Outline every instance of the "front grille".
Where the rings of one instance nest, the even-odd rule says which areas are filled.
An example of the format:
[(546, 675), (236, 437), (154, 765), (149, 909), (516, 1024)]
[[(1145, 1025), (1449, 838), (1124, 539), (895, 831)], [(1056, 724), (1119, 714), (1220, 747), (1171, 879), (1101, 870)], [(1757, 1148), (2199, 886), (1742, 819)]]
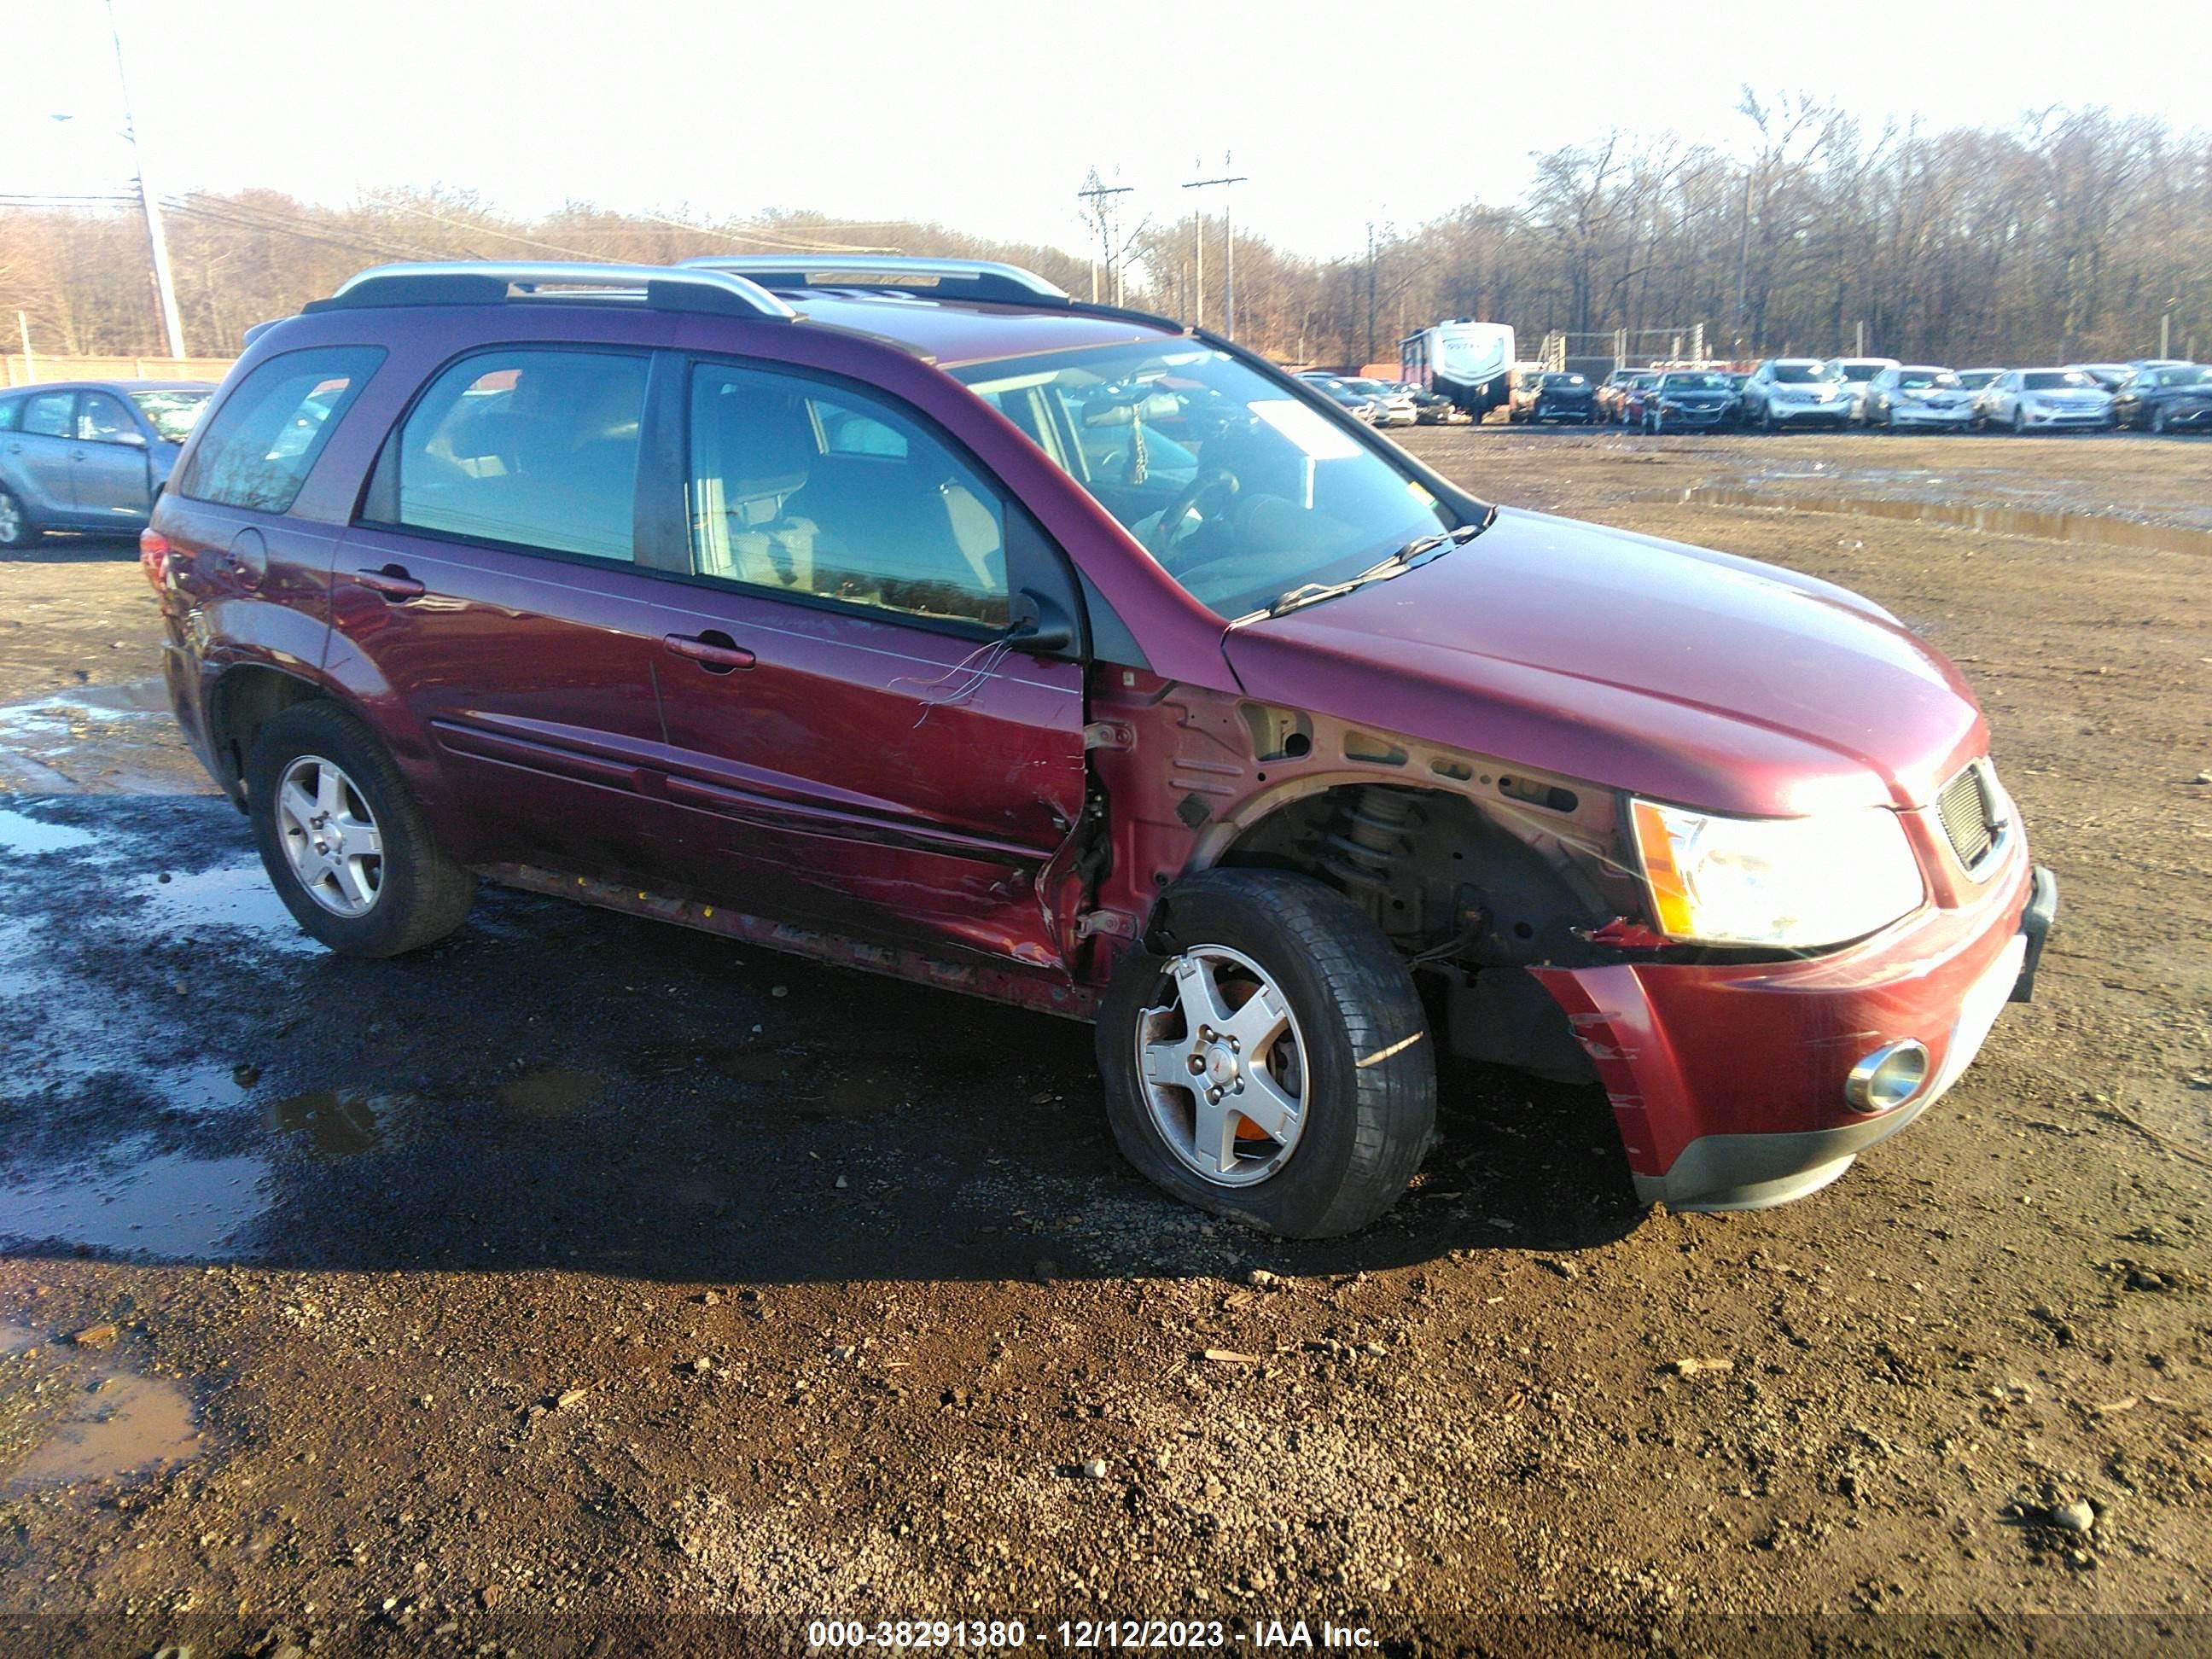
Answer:
[(1999, 827), (1982, 764), (1974, 762), (1961, 771), (1939, 793), (1937, 811), (1948, 838), (1962, 866), (1972, 872), (1990, 852)]

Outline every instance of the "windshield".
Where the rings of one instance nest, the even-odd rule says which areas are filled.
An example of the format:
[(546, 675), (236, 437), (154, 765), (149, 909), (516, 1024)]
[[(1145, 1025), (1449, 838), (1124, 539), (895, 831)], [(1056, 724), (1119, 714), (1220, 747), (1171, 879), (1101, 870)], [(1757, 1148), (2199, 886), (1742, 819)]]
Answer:
[(1979, 369), (1963, 372), (1956, 377), (1961, 387), (1971, 390), (1979, 390), (1990, 385), (2002, 371), (1994, 369)]
[(1412, 541), (1458, 526), (1459, 519), (1417, 481), (1331, 420), (1228, 354), (1177, 340), (981, 363), (952, 371), (1079, 483), (1194, 597), (1224, 617), (1242, 617), (1308, 583), (1340, 581), (1364, 572)]
[(1900, 370), (1898, 383), (1901, 389), (1956, 389), (1960, 384), (1958, 375), (1947, 369), (1916, 368)]
[(1692, 372), (1672, 374), (1663, 376), (1660, 382), (1660, 389), (1665, 391), (1713, 391), (1726, 392), (1733, 389), (1733, 384), (1727, 375), (1718, 373)]
[(1571, 389), (1583, 386), (1586, 383), (1585, 377), (1578, 374), (1563, 373), (1548, 374), (1543, 377), (1543, 386), (1553, 388)]
[(1772, 380), (1785, 384), (1832, 383), (1841, 379), (1840, 374), (1825, 364), (1808, 362), (1777, 362), (1772, 367)]
[(2033, 391), (2065, 389), (2097, 389), (2096, 383), (2089, 375), (2080, 371), (2066, 370), (2028, 372), (2022, 376), (2023, 389)]
[(1841, 377), (1846, 380), (1856, 383), (1870, 380), (1880, 371), (1881, 365), (1864, 362), (1844, 363), (1840, 369)]
[(211, 394), (200, 390), (156, 390), (132, 392), (131, 398), (162, 439), (181, 445), (206, 409)]
[(2205, 384), (2212, 371), (2204, 366), (2192, 365), (2161, 370), (2149, 378), (2154, 384), (2166, 386), (2182, 386)]

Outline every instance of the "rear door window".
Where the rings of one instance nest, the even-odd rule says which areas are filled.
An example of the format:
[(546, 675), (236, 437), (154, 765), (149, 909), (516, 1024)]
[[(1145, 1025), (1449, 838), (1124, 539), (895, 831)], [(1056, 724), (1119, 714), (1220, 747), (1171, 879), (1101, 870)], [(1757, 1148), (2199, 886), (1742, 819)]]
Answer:
[(39, 394), (27, 399), (24, 410), (21, 429), (27, 434), (65, 438), (70, 434), (73, 416), (74, 394), (68, 392)]
[(228, 397), (210, 421), (173, 489), (184, 497), (260, 511), (288, 512), (342, 416), (386, 355), (380, 347), (343, 347), (308, 349), (279, 356), (260, 365)]
[(81, 395), (77, 416), (77, 438), (82, 441), (114, 443), (140, 435), (137, 426), (117, 398), (100, 392), (88, 392)]
[(477, 355), (453, 365), (435, 380), (407, 418), (398, 442), (392, 513), (402, 527), (612, 562), (634, 560), (635, 502), (648, 368), (645, 355), (512, 347)]

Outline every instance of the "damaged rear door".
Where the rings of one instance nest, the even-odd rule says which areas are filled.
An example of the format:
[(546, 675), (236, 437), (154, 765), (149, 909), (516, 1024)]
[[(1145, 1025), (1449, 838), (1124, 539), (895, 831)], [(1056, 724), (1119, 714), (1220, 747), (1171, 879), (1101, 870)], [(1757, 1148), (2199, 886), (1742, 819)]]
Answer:
[[(1085, 799), (1083, 680), (1072, 590), (1057, 552), (986, 475), (918, 415), (846, 382), (813, 378), (783, 365), (670, 359), (657, 400), (665, 426), (683, 432), (684, 514), (667, 531), (689, 541), (691, 574), (667, 587), (656, 676), (669, 748), (666, 790), (688, 811), (683, 832), (686, 880), (756, 913), (1066, 975), (1061, 866)], [(1059, 646), (1030, 633), (1040, 615), (1069, 624)]]

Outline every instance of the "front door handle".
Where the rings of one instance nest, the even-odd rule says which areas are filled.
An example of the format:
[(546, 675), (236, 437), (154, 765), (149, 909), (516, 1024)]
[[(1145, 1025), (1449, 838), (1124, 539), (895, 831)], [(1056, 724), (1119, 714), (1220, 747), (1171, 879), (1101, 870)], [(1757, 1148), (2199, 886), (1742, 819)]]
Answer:
[(409, 576), (403, 568), (392, 565), (380, 568), (355, 572), (356, 580), (362, 585), (391, 600), (398, 601), (421, 597), (426, 592), (425, 584)]
[(722, 672), (753, 667), (757, 659), (754, 652), (738, 646), (726, 635), (711, 630), (703, 635), (665, 635), (662, 640), (663, 647), (672, 653), (696, 661), (709, 672)]

